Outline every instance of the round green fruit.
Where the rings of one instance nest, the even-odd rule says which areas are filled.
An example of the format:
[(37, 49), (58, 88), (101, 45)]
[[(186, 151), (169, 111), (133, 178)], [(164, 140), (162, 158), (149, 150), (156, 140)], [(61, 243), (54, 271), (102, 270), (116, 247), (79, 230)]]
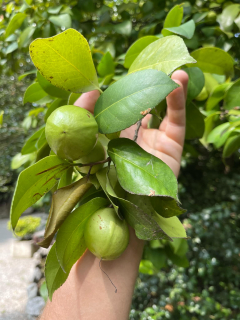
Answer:
[[(98, 141), (94, 148), (92, 150), (89, 154), (79, 159), (77, 162), (84, 164), (95, 162), (99, 162), (100, 161), (105, 160), (106, 155), (105, 150), (100, 141)], [(91, 174), (94, 174), (104, 166), (104, 164), (97, 164), (99, 165), (94, 165), (91, 170)], [(90, 168), (91, 167), (87, 166), (85, 167), (77, 167), (78, 171), (82, 173), (88, 173)]]
[(100, 259), (107, 260), (113, 260), (119, 257), (124, 251), (127, 247), (129, 242), (129, 231), (128, 226), (125, 220), (120, 220), (115, 212), (113, 208), (105, 208), (97, 211), (90, 217), (86, 224), (84, 232), (84, 236), (86, 244), (89, 250), (96, 256)]
[(91, 152), (95, 145), (97, 141), (98, 133), (98, 126), (96, 121), (92, 114), (88, 111), (82, 108), (75, 106), (71, 105), (67, 105), (58, 108), (48, 117), (45, 130), (46, 138), (51, 148), (60, 158), (67, 159), (73, 161), (78, 159), (86, 155)]

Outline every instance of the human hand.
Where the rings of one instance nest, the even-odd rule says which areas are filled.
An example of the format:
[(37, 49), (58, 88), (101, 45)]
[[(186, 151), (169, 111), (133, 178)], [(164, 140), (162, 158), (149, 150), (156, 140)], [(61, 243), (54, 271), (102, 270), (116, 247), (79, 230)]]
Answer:
[[(166, 163), (172, 170), (177, 177), (180, 169), (180, 165), (185, 135), (185, 107), (187, 91), (188, 77), (187, 73), (181, 70), (173, 72), (172, 78), (175, 82), (181, 85), (167, 96), (167, 114), (160, 125), (159, 129), (151, 129), (147, 128), (148, 121), (150, 120), (151, 115), (147, 115), (142, 121), (142, 125), (139, 131), (137, 142), (143, 149), (157, 157)], [(84, 94), (75, 102), (75, 105), (82, 107), (93, 113), (94, 111), (95, 104), (100, 94), (99, 91), (95, 90)], [(131, 139), (133, 139), (137, 125), (134, 125), (121, 132), (121, 137), (125, 137)]]

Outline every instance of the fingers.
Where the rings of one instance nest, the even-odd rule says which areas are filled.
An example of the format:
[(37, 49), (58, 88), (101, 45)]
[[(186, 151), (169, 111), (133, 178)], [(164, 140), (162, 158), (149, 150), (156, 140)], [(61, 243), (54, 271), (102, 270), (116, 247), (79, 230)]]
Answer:
[(100, 92), (97, 90), (93, 90), (95, 91), (89, 91), (91, 92), (84, 93), (78, 98), (74, 104), (75, 105), (83, 108), (89, 111), (93, 114), (94, 112), (94, 108), (97, 101), (100, 95)]
[(180, 86), (168, 95), (167, 100), (167, 117), (160, 129), (165, 130), (165, 134), (170, 138), (175, 141), (181, 145), (183, 145), (184, 141), (185, 133), (185, 126), (186, 118), (185, 120), (186, 115), (185, 111), (186, 97), (187, 93), (188, 75), (183, 71), (180, 70), (173, 73), (172, 78), (175, 82), (179, 84)]

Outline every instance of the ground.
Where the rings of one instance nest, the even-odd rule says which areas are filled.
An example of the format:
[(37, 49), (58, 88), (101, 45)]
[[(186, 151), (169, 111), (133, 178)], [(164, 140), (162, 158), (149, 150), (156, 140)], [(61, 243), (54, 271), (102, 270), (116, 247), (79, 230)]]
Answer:
[(30, 258), (15, 258), (11, 256), (11, 244), (13, 240), (13, 236), (11, 232), (6, 227), (8, 219), (2, 219), (0, 222), (0, 289), (0, 320), (27, 320), (28, 318), (25, 309), (27, 301), (27, 287), (33, 271), (34, 265), (34, 260)]

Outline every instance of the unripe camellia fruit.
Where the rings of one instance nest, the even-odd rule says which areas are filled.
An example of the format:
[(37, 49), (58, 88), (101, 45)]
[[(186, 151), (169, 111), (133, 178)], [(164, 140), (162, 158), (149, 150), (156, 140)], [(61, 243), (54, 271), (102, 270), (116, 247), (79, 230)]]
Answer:
[(100, 259), (107, 260), (113, 260), (119, 257), (124, 251), (127, 247), (129, 242), (129, 231), (128, 226), (125, 220), (120, 220), (115, 212), (113, 208), (104, 208), (95, 212), (89, 219), (86, 224), (84, 232), (84, 236), (86, 244), (89, 250), (96, 256)]
[[(95, 162), (98, 162), (104, 160), (106, 156), (105, 150), (100, 141), (98, 141), (94, 148), (92, 150), (89, 154), (79, 159), (77, 162), (84, 164)], [(104, 164), (97, 164), (99, 165), (94, 165), (91, 170), (91, 174), (93, 174), (95, 173), (102, 168)], [(78, 171), (82, 173), (88, 173), (90, 168), (89, 166), (84, 166), (86, 167), (77, 167)]]
[(89, 111), (79, 107), (71, 105), (67, 105), (58, 108), (48, 117), (45, 130), (46, 138), (49, 145), (56, 155), (63, 159), (67, 159), (73, 161), (78, 159), (88, 154), (94, 147), (97, 141), (98, 133), (98, 126), (93, 115)]

